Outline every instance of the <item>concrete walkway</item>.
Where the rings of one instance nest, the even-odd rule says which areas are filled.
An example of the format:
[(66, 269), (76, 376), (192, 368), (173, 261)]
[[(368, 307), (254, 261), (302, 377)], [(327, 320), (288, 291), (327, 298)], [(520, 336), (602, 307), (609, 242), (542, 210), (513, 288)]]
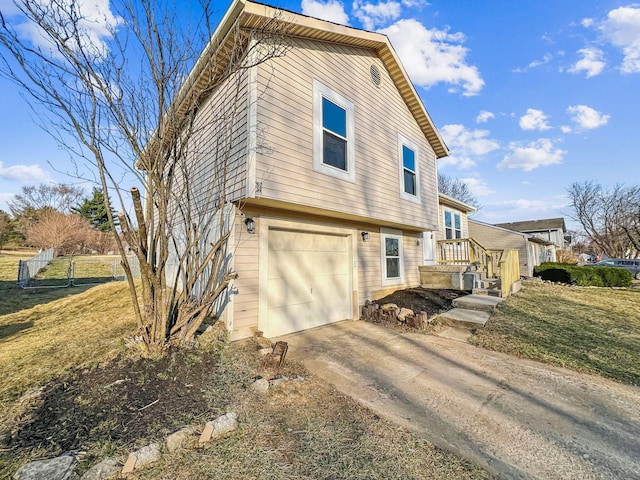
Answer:
[(290, 344), (288, 357), (302, 360), (310, 371), (383, 416), (417, 432), (435, 444), (463, 456), (503, 478), (578, 479), (640, 479), (640, 389), (599, 378), (483, 350), (459, 341), (420, 334), (401, 334), (370, 323), (346, 321), (281, 338)]

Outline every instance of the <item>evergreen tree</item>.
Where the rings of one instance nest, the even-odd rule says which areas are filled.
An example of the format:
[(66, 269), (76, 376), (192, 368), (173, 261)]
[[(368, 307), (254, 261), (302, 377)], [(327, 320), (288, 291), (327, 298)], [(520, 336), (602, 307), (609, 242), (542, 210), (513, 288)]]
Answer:
[[(91, 225), (93, 227), (100, 231), (105, 232), (111, 231), (112, 227), (109, 221), (105, 205), (103, 191), (97, 188), (94, 188), (92, 198), (85, 198), (84, 200), (79, 206), (72, 208), (72, 211), (88, 221)], [(115, 213), (112, 210), (112, 217), (116, 217)]]

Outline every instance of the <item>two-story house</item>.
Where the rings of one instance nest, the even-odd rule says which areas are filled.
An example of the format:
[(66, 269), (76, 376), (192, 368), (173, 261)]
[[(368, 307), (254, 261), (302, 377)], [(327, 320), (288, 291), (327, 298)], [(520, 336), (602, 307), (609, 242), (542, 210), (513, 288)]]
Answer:
[[(571, 249), (571, 236), (567, 234), (564, 218), (552, 218), (546, 219), (505, 223), (496, 224), (496, 226), (525, 233), (553, 244), (560, 249)], [(552, 261), (555, 261), (555, 257)]]
[[(208, 46), (223, 44), (216, 36), (229, 35), (232, 25), (238, 25), (250, 36), (252, 27), (276, 16), (284, 24), (282, 41), (287, 43), (287, 54), (253, 66), (232, 81), (242, 92), (243, 111), (233, 130), (234, 157), (227, 181), (235, 212), (232, 267), (238, 273), (224, 314), (233, 339), (246, 337), (258, 330), (271, 337), (360, 316), (358, 307), (391, 291), (420, 284), (418, 267), (423, 261), (423, 237), (438, 230), (438, 201), (436, 160), (449, 152), (386, 36), (287, 12), (278, 13), (273, 7), (244, 0), (235, 0)], [(206, 118), (222, 105), (230, 87), (229, 81), (212, 93), (199, 108), (196, 121), (206, 126), (196, 130), (204, 147), (216, 137), (207, 131)], [(207, 173), (216, 169), (198, 169), (199, 181), (207, 181)], [(222, 54), (205, 50), (202, 56)]]

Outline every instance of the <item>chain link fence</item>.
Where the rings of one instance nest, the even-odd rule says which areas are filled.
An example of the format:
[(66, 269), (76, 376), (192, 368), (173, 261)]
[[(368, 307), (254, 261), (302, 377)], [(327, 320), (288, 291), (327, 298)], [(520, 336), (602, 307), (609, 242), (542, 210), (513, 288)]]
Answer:
[[(32, 261), (20, 262), (18, 276), (18, 285), (24, 289), (75, 287), (96, 285), (113, 281), (125, 281), (125, 272), (119, 256), (108, 255), (102, 256), (57, 257), (51, 259), (46, 263), (31, 264), (26, 267), (22, 264)], [(131, 256), (126, 257), (134, 278), (140, 278), (140, 269), (137, 257)], [(25, 270), (30, 269), (31, 274), (27, 277)], [(37, 271), (33, 270), (35, 266), (39, 266)]]

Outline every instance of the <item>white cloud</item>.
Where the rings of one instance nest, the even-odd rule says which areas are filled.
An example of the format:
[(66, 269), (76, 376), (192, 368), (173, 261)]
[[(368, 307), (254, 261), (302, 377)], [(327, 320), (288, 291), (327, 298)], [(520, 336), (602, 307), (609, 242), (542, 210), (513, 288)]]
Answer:
[(385, 2), (380, 2), (376, 4), (355, 0), (352, 6), (354, 14), (360, 21), (365, 29), (372, 31), (378, 26), (385, 24), (398, 18), (401, 12), (401, 3), (392, 0)]
[(585, 105), (576, 105), (567, 107), (567, 113), (571, 114), (572, 121), (581, 129), (585, 130), (594, 129), (606, 125), (611, 116), (609, 115), (605, 115), (590, 107)]
[(495, 114), (489, 111), (483, 110), (481, 111), (480, 111), (476, 118), (476, 123), (485, 123), (489, 120), (495, 118)]
[[(62, 14), (63, 18), (68, 15), (77, 16), (78, 20), (78, 28), (81, 42), (85, 51), (97, 57), (101, 56), (108, 48), (106, 41), (111, 37), (114, 30), (123, 20), (119, 17), (115, 16), (110, 9), (109, 0), (82, 0), (74, 2), (61, 2), (67, 11)], [(51, 42), (48, 35), (38, 26), (31, 22), (24, 21), (16, 26), (16, 30), (25, 38), (38, 47), (50, 50), (52, 56), (60, 56)], [(46, 17), (62, 16), (55, 11), (62, 8), (60, 2), (37, 2), (43, 7)], [(77, 48), (77, 40), (72, 36), (61, 30), (60, 35), (66, 35), (70, 38), (68, 46), (73, 49)], [(48, 14), (46, 9), (52, 9)]]
[(476, 177), (467, 177), (465, 178), (460, 178), (461, 181), (467, 184), (471, 191), (476, 195), (481, 197), (484, 196), (488, 196), (497, 193), (491, 189), (485, 181), (480, 178)]
[(560, 127), (560, 128), (562, 132), (563, 133), (567, 134), (572, 132), (573, 130), (572, 126), (564, 125)]
[(47, 183), (52, 181), (50, 174), (38, 165), (14, 165), (5, 167), (3, 163), (0, 160), (0, 179), (13, 182), (24, 183)]
[(535, 130), (542, 131), (547, 130), (551, 128), (547, 122), (547, 116), (541, 110), (531, 109), (527, 109), (527, 113), (520, 118), (519, 123), (520, 127), (524, 130)]
[(476, 165), (473, 157), (478, 157), (491, 152), (499, 148), (498, 142), (489, 138), (487, 138), (490, 132), (486, 130), (467, 130), (463, 125), (455, 124), (443, 126), (440, 131), (452, 154), (450, 157), (439, 160), (439, 165), (444, 166), (455, 166), (460, 169), (469, 169)]
[(465, 63), (468, 49), (461, 44), (466, 40), (462, 33), (451, 33), (447, 30), (428, 29), (415, 19), (403, 19), (386, 28), (379, 31), (389, 37), (401, 60), (413, 82), (425, 88), (429, 88), (439, 83), (447, 83), (455, 86), (454, 91), (461, 87), (465, 96), (474, 96), (485, 86), (477, 67)]
[(319, 0), (302, 0), (301, 6), (302, 8), (302, 14), (344, 25), (349, 25), (349, 19), (344, 9), (343, 3), (338, 0), (328, 0), (326, 3)]
[(564, 156), (567, 152), (554, 147), (550, 139), (543, 138), (525, 145), (517, 142), (513, 142), (508, 146), (511, 153), (507, 154), (501, 162), (496, 167), (501, 170), (506, 169), (520, 169), (524, 171), (530, 171), (536, 168), (561, 163)]
[(553, 55), (549, 53), (546, 53), (541, 60), (536, 60), (531, 62), (528, 66), (530, 68), (534, 68), (548, 63), (553, 59)]
[(562, 210), (568, 206), (568, 198), (564, 195), (553, 195), (553, 196), (538, 198), (532, 200), (523, 198), (490, 202), (483, 203), (483, 208), (481, 212), (482, 220), (489, 223), (502, 223), (516, 221), (525, 219), (548, 218), (554, 217), (562, 215)]
[(640, 5), (634, 4), (629, 6), (616, 8), (608, 13), (606, 19), (599, 25), (599, 29), (606, 40), (622, 50), (624, 57), (620, 70), (624, 73), (640, 73)]
[(595, 48), (584, 48), (577, 51), (577, 53), (583, 57), (573, 65), (568, 71), (571, 73), (579, 73), (583, 71), (586, 72), (586, 77), (589, 78), (600, 74), (603, 70), (606, 64), (602, 50)]
[(581, 21), (581, 25), (586, 28), (591, 26), (594, 24), (594, 20), (591, 18), (585, 18)]

